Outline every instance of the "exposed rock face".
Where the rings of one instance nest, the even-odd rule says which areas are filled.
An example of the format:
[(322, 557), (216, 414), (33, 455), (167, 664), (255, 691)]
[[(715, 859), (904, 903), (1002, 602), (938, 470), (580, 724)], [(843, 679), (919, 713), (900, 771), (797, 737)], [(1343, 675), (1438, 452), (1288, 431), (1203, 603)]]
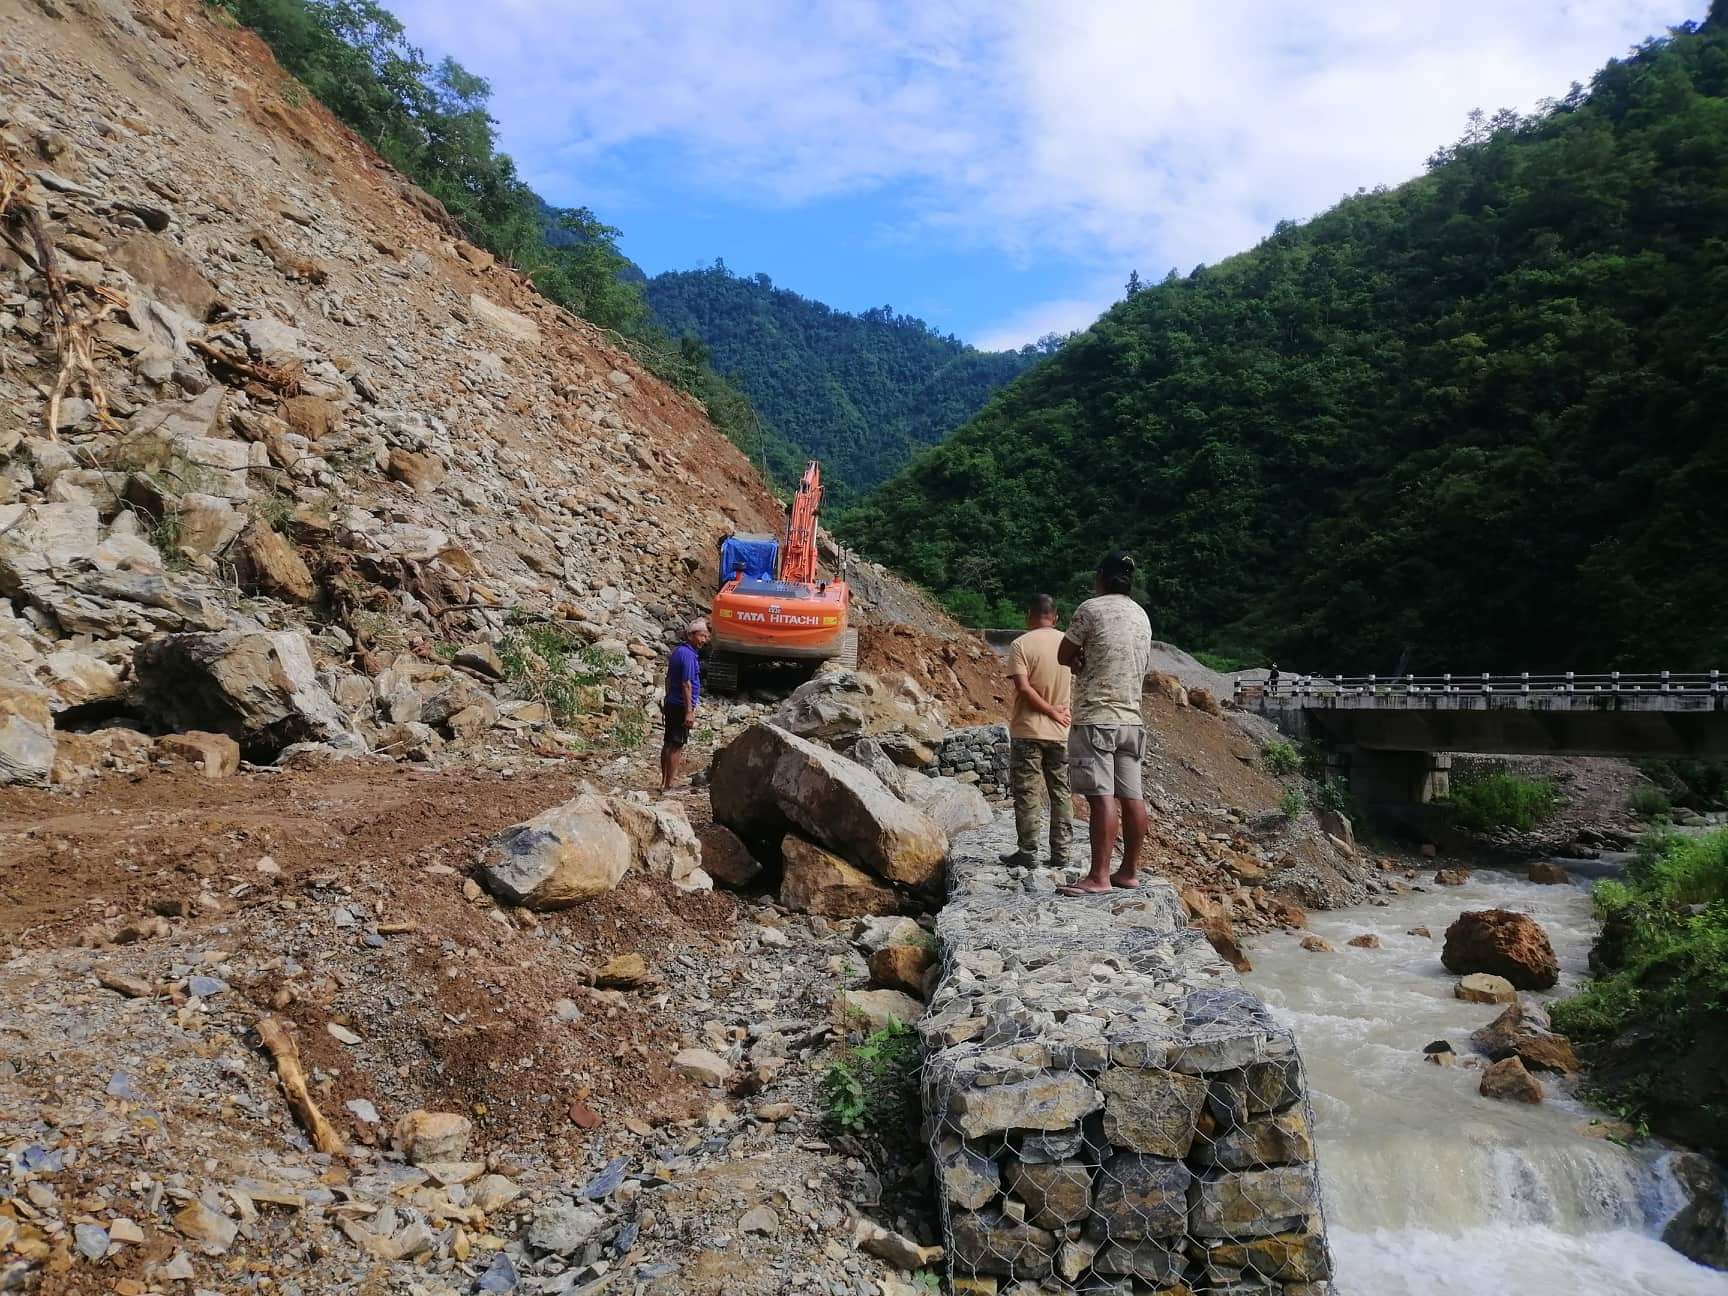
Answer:
[(829, 750), (774, 726), (758, 723), (716, 754), (711, 771), (710, 791), (715, 818), (747, 839), (777, 836), (792, 829), (881, 878), (916, 887), (938, 878), (948, 845), (946, 834), (928, 817), (898, 799), (868, 770)]
[(1476, 1051), (1495, 1061), (1514, 1056), (1521, 1060), (1527, 1069), (1573, 1075), (1580, 1068), (1568, 1038), (1553, 1032), (1547, 1013), (1539, 1006), (1514, 999), (1500, 1016), (1471, 1035), (1471, 1045)]
[(0, 713), (0, 785), (47, 786), (54, 768), (56, 742), (50, 726), (36, 722), (22, 715)]
[(485, 850), (477, 877), (487, 890), (502, 900), (537, 910), (563, 909), (613, 889), (631, 866), (634, 856), (633, 841), (608, 813), (598, 797), (585, 795), (506, 830)]
[(787, 835), (782, 842), (783, 868), (779, 900), (788, 909), (833, 918), (843, 918), (893, 913), (901, 903), (895, 893), (837, 856), (796, 836)]
[(254, 758), (270, 759), (284, 746), (295, 741), (318, 741), (352, 745), (358, 742), (345, 717), (318, 680), (304, 635), (293, 632), (229, 632), (170, 635), (142, 644), (135, 658), (136, 679), (153, 710), (179, 729), (202, 729), (226, 733)]
[(1506, 910), (1467, 911), (1448, 928), (1442, 955), (1442, 964), (1455, 973), (1483, 972), (1504, 977), (1520, 990), (1550, 989), (1558, 980), (1558, 962), (1546, 933), (1531, 917)]
[(1725, 1185), (1721, 1171), (1707, 1158), (1694, 1154), (1685, 1154), (1675, 1159), (1674, 1173), (1689, 1195), (1690, 1201), (1667, 1225), (1662, 1235), (1664, 1242), (1695, 1262), (1719, 1270), (1728, 1270), (1728, 1208), (1724, 1204)]

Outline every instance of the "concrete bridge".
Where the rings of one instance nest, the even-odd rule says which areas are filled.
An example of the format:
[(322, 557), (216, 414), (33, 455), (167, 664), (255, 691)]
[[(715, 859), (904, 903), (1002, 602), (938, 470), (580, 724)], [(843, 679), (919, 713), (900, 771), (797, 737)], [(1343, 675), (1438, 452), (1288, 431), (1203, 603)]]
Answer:
[(1573, 675), (1351, 677), (1283, 676), (1276, 680), (1238, 682), (1237, 705), (1269, 717), (1289, 736), (1324, 740), (1357, 796), (1369, 802), (1428, 802), (1448, 793), (1451, 753), (1712, 757), (1728, 757), (1728, 678), (1715, 671), (1704, 673)]

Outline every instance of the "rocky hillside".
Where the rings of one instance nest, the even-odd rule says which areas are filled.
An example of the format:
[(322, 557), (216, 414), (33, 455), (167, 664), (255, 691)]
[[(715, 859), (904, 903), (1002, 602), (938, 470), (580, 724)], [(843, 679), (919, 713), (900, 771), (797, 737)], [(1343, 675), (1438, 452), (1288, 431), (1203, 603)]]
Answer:
[[(79, 732), (122, 719), (142, 729), (229, 730), (255, 758), (302, 738), (418, 754), (491, 728), (563, 721), (565, 729), (638, 727), (667, 632), (705, 603), (715, 542), (727, 530), (773, 528), (780, 510), (751, 467), (692, 402), (640, 369), (598, 331), (536, 295), (521, 276), (463, 240), (438, 204), (406, 183), (286, 78), (257, 39), (194, 3), (88, 3), (16, 5), (0, 50), (0, 153), (6, 213), (0, 267), (0, 681), (6, 693), (0, 777), (27, 782), (55, 778), (68, 779), (128, 754)], [(144, 663), (137, 648), (156, 633), (218, 635)], [(480, 641), (500, 641), (505, 658), (449, 659)], [(241, 701), (260, 669), (294, 681)]]

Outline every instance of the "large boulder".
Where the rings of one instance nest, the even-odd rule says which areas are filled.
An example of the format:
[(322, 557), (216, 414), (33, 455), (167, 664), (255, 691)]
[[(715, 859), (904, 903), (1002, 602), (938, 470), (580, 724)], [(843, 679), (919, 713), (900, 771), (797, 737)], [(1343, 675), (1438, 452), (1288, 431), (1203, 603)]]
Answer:
[(481, 884), (498, 899), (537, 910), (553, 910), (581, 903), (613, 889), (632, 865), (637, 845), (607, 810), (604, 800), (592, 794), (585, 794), (503, 831), (486, 847), (477, 876)]
[(0, 785), (46, 786), (50, 782), (55, 761), (56, 741), (51, 728), (20, 715), (0, 713)]
[(134, 655), (135, 677), (145, 705), (174, 730), (210, 730), (230, 735), (252, 759), (270, 759), (288, 743), (314, 741), (352, 747), (359, 743), (343, 712), (318, 680), (305, 636), (300, 632), (230, 632), (172, 634), (143, 643)]
[(746, 887), (756, 880), (763, 869), (748, 847), (735, 832), (721, 824), (710, 824), (698, 833), (702, 869), (723, 886), (737, 888)]
[(1521, 991), (1551, 989), (1558, 981), (1558, 962), (1546, 932), (1529, 916), (1499, 909), (1465, 912), (1448, 928), (1441, 960), (1446, 968), (1460, 974), (1483, 972), (1503, 977)]
[(949, 845), (941, 827), (920, 811), (898, 799), (868, 770), (824, 747), (769, 724), (755, 724), (715, 755), (709, 781), (714, 818), (748, 839), (772, 838), (794, 830), (853, 864), (890, 881), (917, 886), (937, 880)]
[(797, 689), (770, 718), (770, 722), (797, 735), (828, 742), (854, 737), (905, 736), (924, 742), (937, 742), (945, 732), (940, 711), (931, 699), (902, 677), (892, 683), (862, 671), (837, 671), (817, 675)]
[(635, 866), (649, 876), (667, 878), (680, 889), (689, 891), (712, 889), (712, 880), (702, 867), (701, 846), (682, 808), (674, 802), (644, 804), (622, 798), (599, 798), (610, 815), (631, 839)]
[(1570, 1074), (1579, 1071), (1579, 1064), (1568, 1038), (1552, 1031), (1548, 1014), (1539, 1006), (1514, 999), (1495, 1020), (1472, 1034), (1471, 1045), (1478, 1052), (1495, 1061), (1516, 1056), (1528, 1069)]
[(786, 908), (830, 918), (847, 918), (894, 913), (899, 903), (897, 894), (842, 859), (796, 836), (787, 835), (782, 844), (783, 868), (779, 902)]
[(990, 826), (995, 818), (988, 802), (976, 786), (948, 777), (927, 777), (909, 776), (904, 779), (905, 789), (904, 800), (930, 818), (951, 838), (964, 832)]

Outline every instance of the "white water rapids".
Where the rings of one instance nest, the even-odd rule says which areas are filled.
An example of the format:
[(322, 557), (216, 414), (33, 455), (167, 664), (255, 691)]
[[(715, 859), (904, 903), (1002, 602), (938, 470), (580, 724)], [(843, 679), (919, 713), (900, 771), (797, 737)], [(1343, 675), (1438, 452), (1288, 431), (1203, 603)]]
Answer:
[[(1296, 932), (1259, 937), (1248, 949), (1256, 970), (1245, 979), (1295, 1031), (1310, 1076), (1338, 1296), (1728, 1296), (1728, 1276), (1693, 1264), (1659, 1241), (1662, 1225), (1684, 1203), (1656, 1148), (1623, 1149), (1589, 1131), (1592, 1119), (1608, 1119), (1573, 1097), (1570, 1084), (1542, 1075), (1547, 1101), (1533, 1108), (1478, 1096), (1479, 1070), (1429, 1065), (1420, 1051), (1430, 1041), (1446, 1038), (1461, 1055), (1469, 1056), (1468, 1035), (1502, 1010), (1457, 1000), (1439, 957), (1446, 928), (1464, 910), (1500, 907), (1529, 913), (1548, 931), (1562, 966), (1561, 984), (1545, 1000), (1570, 994), (1587, 976), (1587, 954), (1596, 931), (1586, 884), (1540, 886), (1510, 874), (1478, 871), (1464, 887), (1436, 887), (1377, 906), (1309, 914), (1309, 929), (1337, 947), (1334, 954), (1304, 952)], [(1351, 948), (1345, 941), (1366, 932), (1380, 937), (1380, 949)], [(1406, 934), (1425, 925), (1434, 939)]]

